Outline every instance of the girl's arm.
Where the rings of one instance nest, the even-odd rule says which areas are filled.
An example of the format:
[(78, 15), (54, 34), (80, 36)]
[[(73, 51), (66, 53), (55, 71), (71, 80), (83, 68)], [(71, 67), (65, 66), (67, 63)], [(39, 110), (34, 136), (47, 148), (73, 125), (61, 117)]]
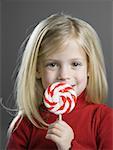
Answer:
[(26, 118), (28, 117), (25, 117), (21, 118), (21, 117), (17, 119), (17, 118), (16, 116), (17, 121), (15, 123), (15, 118), (12, 122), (10, 128), (10, 134), (9, 132), (8, 140), (6, 148), (8, 150), (14, 149), (17, 150), (23, 150), (27, 149), (28, 145), (29, 137), (31, 136), (29, 136), (32, 129), (32, 127), (28, 119)]
[(109, 109), (108, 107), (103, 105), (103, 107), (101, 111), (100, 120), (100, 125), (98, 129), (97, 142), (97, 144), (98, 150), (112, 150), (113, 148), (113, 111), (110, 107)]

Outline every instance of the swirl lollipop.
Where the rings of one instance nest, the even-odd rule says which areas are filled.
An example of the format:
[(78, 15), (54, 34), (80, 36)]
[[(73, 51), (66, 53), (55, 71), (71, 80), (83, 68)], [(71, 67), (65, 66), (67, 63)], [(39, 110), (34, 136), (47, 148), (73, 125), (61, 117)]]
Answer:
[(72, 86), (66, 83), (62, 82), (57, 82), (55, 83), (54, 83), (47, 88), (44, 94), (44, 103), (48, 110), (53, 113), (57, 115), (59, 115), (59, 120), (63, 119), (62, 118), (62, 114), (71, 112), (74, 108), (77, 100), (77, 97), (75, 92)]

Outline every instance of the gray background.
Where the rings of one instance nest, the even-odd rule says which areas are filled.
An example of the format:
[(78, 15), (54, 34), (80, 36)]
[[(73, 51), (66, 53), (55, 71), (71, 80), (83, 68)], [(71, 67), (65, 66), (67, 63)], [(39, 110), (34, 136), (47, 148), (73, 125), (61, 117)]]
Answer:
[[(11, 95), (12, 90), (13, 86), (13, 82), (11, 78), (16, 62), (18, 50), (22, 42), (26, 36), (26, 29), (33, 24), (40, 21), (53, 13), (62, 12), (69, 14), (75, 17), (81, 18), (89, 23), (94, 27), (98, 34), (101, 40), (104, 54), (105, 58), (105, 62), (107, 70), (107, 76), (109, 87), (109, 93), (108, 98), (106, 103), (111, 107), (113, 107), (112, 99), (113, 99), (112, 89), (113, 87), (113, 62), (112, 58), (113, 54), (112, 36), (113, 31), (112, 28), (113, 24), (112, 20), (113, 20), (112, 15), (113, 11), (112, 10), (113, 4), (111, 0), (75, 0), (19, 0), (2, 0), (0, 4), (1, 11), (0, 14), (0, 50), (0, 95), (3, 99), (4, 105), (14, 108), (14, 101)], [(4, 109), (0, 105), (0, 114), (1, 118), (0, 123), (0, 150), (3, 150), (5, 145), (6, 141), (7, 128), (13, 117)]]

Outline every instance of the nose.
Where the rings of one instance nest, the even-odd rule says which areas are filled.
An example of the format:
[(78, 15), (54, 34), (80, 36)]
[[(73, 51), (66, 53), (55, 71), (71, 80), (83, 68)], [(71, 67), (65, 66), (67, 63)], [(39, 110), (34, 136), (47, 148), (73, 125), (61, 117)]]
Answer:
[(62, 81), (66, 81), (70, 79), (70, 71), (68, 66), (64, 65), (65, 66), (61, 66), (58, 73), (58, 80)]

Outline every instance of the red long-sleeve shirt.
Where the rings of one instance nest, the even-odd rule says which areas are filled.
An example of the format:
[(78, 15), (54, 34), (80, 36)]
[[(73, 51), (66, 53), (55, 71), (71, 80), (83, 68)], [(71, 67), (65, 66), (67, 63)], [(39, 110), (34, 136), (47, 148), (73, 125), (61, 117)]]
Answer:
[[(71, 149), (74, 150), (113, 150), (113, 110), (107, 106), (103, 104), (89, 104), (84, 101), (84, 97), (83, 95), (78, 97), (78, 103), (76, 107), (71, 113), (63, 115), (63, 120), (69, 124), (72, 128), (74, 132), (74, 140), (72, 141), (72, 145)], [(24, 149), (31, 150), (56, 150), (57, 148), (54, 142), (45, 138), (47, 131), (48, 130), (40, 129), (36, 128), (28, 119), (27, 117), (24, 117), (19, 125), (16, 130), (14, 130), (9, 138), (7, 145), (7, 149), (10, 150), (26, 150)], [(53, 114), (48, 112), (44, 105), (41, 105), (40, 113), (47, 123), (51, 123), (55, 121), (57, 118), (57, 116)], [(16, 125), (19, 120), (18, 120), (15, 125)]]

